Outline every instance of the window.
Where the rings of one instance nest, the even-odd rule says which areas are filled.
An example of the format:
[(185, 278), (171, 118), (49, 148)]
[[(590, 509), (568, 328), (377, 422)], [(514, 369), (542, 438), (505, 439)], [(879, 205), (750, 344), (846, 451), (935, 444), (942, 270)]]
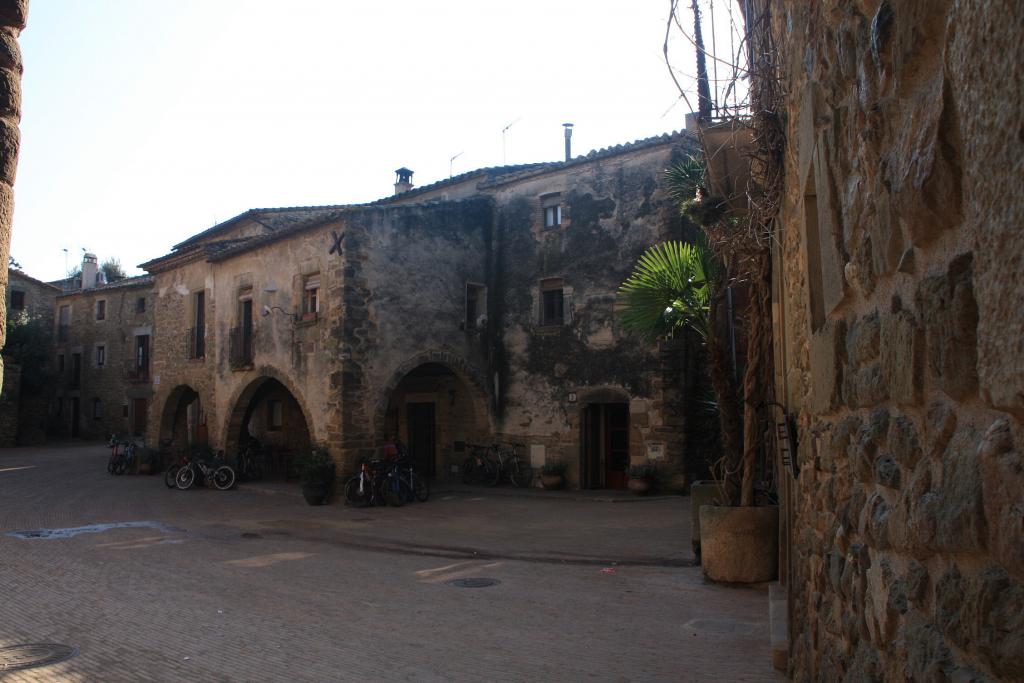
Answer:
[(545, 326), (564, 325), (564, 299), (563, 280), (555, 278), (541, 280), (540, 293), (540, 325)]
[(99, 398), (93, 398), (93, 419), (100, 419), (103, 417), (104, 409), (103, 401)]
[(319, 311), (319, 299), (320, 277), (318, 273), (314, 274), (308, 275), (304, 278), (304, 286), (302, 306), (302, 315), (303, 319), (315, 318)]
[(194, 294), (193, 301), (193, 327), (189, 330), (187, 342), (187, 357), (190, 359), (200, 359), (205, 357), (205, 291), (199, 291)]
[(486, 287), (482, 285), (474, 283), (467, 283), (466, 288), (465, 315), (465, 330), (481, 329), (486, 321)]
[(59, 373), (63, 373), (65, 369), (65, 358), (64, 354), (58, 354), (57, 359), (57, 369)]
[(283, 406), (281, 400), (268, 400), (268, 431), (280, 431), (283, 426)]
[(105, 345), (101, 344), (96, 346), (96, 366), (100, 368), (104, 367), (105, 363)]
[(81, 379), (82, 353), (72, 353), (72, 376), (71, 380), (73, 389), (80, 386)]
[(23, 311), (25, 307), (25, 292), (21, 291), (11, 291), (11, 309), (14, 311)]
[(65, 342), (69, 340), (70, 314), (70, 306), (66, 305), (62, 305), (59, 309), (58, 326), (58, 341)]
[(96, 309), (95, 318), (97, 321), (101, 321), (105, 320), (106, 308), (106, 301), (101, 299), (96, 302)]
[(135, 348), (134, 371), (135, 378), (141, 381), (148, 380), (149, 356), (149, 335), (137, 335), (135, 338)]
[(556, 227), (561, 225), (561, 207), (557, 204), (553, 206), (544, 207), (544, 227), (549, 228)]
[(136, 303), (136, 314), (143, 314), (146, 310), (146, 301), (145, 297), (138, 297)]

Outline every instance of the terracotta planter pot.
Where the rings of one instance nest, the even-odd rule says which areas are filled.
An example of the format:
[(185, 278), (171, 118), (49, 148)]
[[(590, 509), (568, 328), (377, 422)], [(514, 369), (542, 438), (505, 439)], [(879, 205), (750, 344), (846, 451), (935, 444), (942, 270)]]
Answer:
[(549, 490), (560, 489), (564, 483), (564, 477), (561, 475), (545, 475), (541, 474), (541, 481), (543, 488)]
[(704, 505), (700, 509), (701, 547), (701, 564), (705, 575), (709, 580), (732, 583), (756, 583), (770, 581), (776, 578), (778, 559), (778, 522), (778, 506), (749, 507), (735, 507)]
[(638, 495), (643, 495), (649, 492), (652, 487), (652, 482), (647, 479), (628, 479), (627, 486), (629, 490)]

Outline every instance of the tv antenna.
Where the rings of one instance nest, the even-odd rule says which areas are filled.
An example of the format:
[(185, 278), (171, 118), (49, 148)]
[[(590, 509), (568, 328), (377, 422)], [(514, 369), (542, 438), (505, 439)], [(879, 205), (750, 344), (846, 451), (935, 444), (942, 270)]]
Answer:
[(523, 119), (519, 117), (513, 121), (502, 128), (502, 149), (503, 153), (502, 162), (504, 166), (506, 163), (506, 134), (511, 127), (516, 123)]
[(449, 161), (449, 178), (453, 178), (453, 166), (454, 160), (461, 156), (465, 152), (460, 150), (460, 152), (451, 157)]

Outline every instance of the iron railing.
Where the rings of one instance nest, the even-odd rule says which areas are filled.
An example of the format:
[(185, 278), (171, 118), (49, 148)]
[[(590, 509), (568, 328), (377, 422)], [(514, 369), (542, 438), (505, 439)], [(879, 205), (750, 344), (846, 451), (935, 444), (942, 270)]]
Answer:
[(186, 358), (190, 360), (205, 358), (205, 329), (196, 327), (187, 329), (185, 346), (186, 350)]
[(240, 327), (231, 328), (229, 335), (229, 363), (232, 368), (246, 368), (252, 366), (253, 362), (253, 335), (252, 330)]

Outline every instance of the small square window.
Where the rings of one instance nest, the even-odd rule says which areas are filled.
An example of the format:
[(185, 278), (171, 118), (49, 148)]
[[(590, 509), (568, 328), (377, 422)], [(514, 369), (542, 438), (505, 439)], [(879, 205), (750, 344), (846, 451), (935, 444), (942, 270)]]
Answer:
[(14, 311), (23, 311), (25, 307), (25, 292), (21, 291), (11, 291), (11, 309)]
[(106, 300), (100, 300), (96, 302), (96, 309), (95, 320), (100, 321), (105, 320), (106, 308)]
[(146, 301), (145, 297), (138, 297), (136, 303), (136, 314), (143, 314), (146, 310)]
[(544, 228), (551, 228), (560, 226), (562, 221), (561, 207), (558, 203), (554, 205), (546, 206), (544, 209)]
[(541, 281), (540, 314), (540, 326), (555, 326), (564, 324), (564, 296), (563, 281), (559, 279), (549, 279)]
[(63, 373), (65, 369), (65, 358), (64, 354), (58, 354), (57, 359), (58, 372)]
[(93, 398), (93, 419), (99, 419), (103, 418), (104, 412), (104, 408), (103, 401), (99, 398)]
[(97, 367), (103, 367), (105, 364), (105, 345), (100, 345), (96, 347), (96, 363)]

